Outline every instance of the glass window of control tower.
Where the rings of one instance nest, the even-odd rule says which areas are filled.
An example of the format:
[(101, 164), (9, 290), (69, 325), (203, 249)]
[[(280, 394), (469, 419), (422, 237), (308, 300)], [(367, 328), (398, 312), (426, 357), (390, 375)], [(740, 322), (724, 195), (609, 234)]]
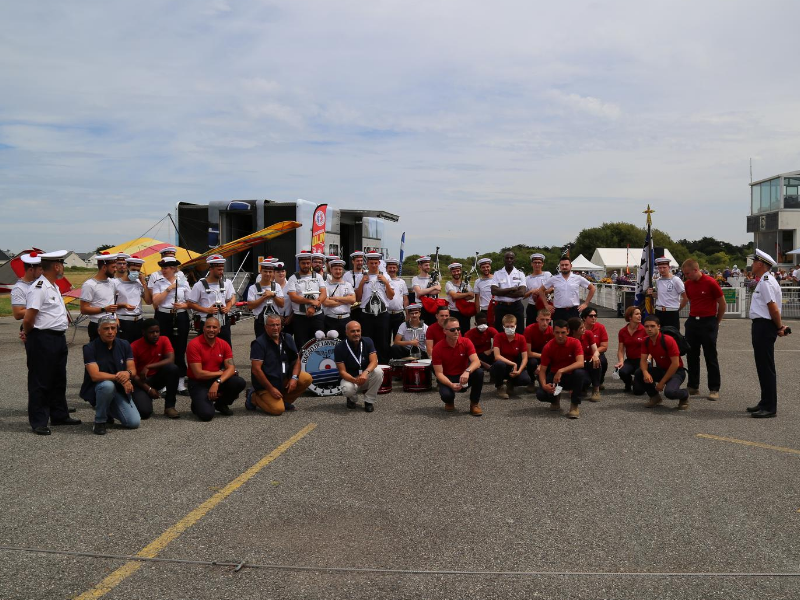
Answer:
[(755, 214), (759, 212), (761, 208), (760, 201), (761, 185), (752, 185), (751, 188), (751, 214)]
[(770, 181), (771, 186), (770, 205), (770, 210), (778, 210), (781, 208), (780, 203), (781, 190), (780, 189), (780, 178), (775, 178)]
[(800, 208), (800, 178), (785, 178), (784, 181), (785, 185), (784, 200), (784, 208), (791, 209), (796, 209)]

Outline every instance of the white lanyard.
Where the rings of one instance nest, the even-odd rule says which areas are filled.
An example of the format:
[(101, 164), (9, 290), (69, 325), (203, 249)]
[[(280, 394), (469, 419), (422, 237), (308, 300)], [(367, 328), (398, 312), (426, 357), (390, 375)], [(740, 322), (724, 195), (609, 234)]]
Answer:
[(359, 356), (357, 357), (351, 348), (349, 342), (345, 342), (348, 350), (353, 358), (357, 361), (359, 371), (359, 375), (362, 374), (363, 370), (361, 367), (362, 363), (363, 353), (363, 342), (361, 340), (359, 350)]

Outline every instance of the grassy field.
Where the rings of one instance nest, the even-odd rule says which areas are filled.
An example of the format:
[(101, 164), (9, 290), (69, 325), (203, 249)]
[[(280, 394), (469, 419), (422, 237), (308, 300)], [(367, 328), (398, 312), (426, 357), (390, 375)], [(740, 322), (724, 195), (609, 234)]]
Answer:
[(11, 308), (11, 304), (10, 295), (5, 295), (0, 296), (0, 316), (10, 316), (12, 313)]

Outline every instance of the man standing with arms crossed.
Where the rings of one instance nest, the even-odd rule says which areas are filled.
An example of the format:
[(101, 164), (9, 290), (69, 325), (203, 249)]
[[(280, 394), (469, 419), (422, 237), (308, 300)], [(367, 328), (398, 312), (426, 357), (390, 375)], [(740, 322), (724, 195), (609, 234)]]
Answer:
[(494, 284), (490, 287), (496, 303), (494, 328), (499, 331), (503, 329), (502, 320), (507, 313), (516, 316), (516, 333), (520, 334), (524, 333), (524, 308), (521, 300), (526, 293), (525, 274), (514, 267), (515, 255), (514, 251), (506, 251), (504, 255), (504, 267), (494, 273)]
[[(683, 282), (672, 274), (670, 268), (670, 259), (666, 257), (661, 257), (655, 260), (659, 275), (655, 288), (655, 307), (661, 326), (671, 326), (680, 329), (679, 311), (681, 306), (686, 304), (685, 286)], [(654, 295), (653, 287), (647, 290), (647, 295)]]

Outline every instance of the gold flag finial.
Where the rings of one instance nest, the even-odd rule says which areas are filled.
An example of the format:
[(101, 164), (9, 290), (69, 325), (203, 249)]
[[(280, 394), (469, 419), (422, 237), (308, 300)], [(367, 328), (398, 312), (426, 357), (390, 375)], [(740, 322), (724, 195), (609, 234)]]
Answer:
[(651, 226), (651, 214), (655, 212), (656, 211), (651, 209), (649, 203), (646, 210), (642, 213), (647, 215), (647, 224)]

